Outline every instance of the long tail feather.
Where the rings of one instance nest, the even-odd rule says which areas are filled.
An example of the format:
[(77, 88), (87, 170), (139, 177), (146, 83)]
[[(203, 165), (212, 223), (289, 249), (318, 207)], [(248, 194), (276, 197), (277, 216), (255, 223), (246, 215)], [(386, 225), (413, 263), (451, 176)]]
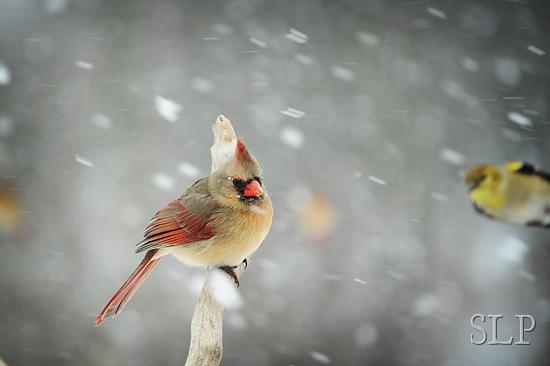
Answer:
[(121, 311), (145, 279), (163, 257), (155, 258), (154, 257), (158, 250), (150, 250), (136, 269), (108, 303), (98, 316), (95, 323), (96, 327), (100, 325), (106, 317), (114, 317)]

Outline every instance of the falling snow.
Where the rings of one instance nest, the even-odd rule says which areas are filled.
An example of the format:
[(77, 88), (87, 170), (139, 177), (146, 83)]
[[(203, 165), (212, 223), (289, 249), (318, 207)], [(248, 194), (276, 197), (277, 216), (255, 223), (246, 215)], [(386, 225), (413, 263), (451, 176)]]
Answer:
[(281, 130), (280, 135), (281, 140), (287, 145), (295, 149), (299, 149), (303, 146), (304, 142), (304, 136), (302, 132), (296, 128), (290, 126), (286, 126)]
[(312, 64), (313, 60), (312, 58), (306, 55), (299, 53), (294, 56), (297, 61), (304, 65), (308, 66)]
[(295, 42), (300, 44), (304, 44), (308, 42), (309, 38), (308, 37), (305, 33), (299, 31), (293, 28), (291, 28), (287, 34), (286, 33), (285, 37)]
[(89, 167), (93, 167), (95, 166), (91, 159), (85, 157), (77, 154), (75, 154), (75, 161), (85, 166)]
[(532, 127), (533, 124), (529, 118), (517, 112), (509, 112), (507, 115), (508, 119), (517, 124), (520, 126), (527, 127)]
[(265, 42), (253, 37), (249, 39), (251, 43), (252, 43), (262, 48), (266, 48), (267, 46), (267, 44)]
[(523, 259), (524, 255), (529, 251), (529, 248), (525, 242), (517, 237), (513, 236), (509, 236), (500, 247), (498, 254), (504, 259), (509, 262), (514, 263), (520, 263)]
[(7, 66), (0, 62), (0, 86), (5, 86), (11, 83), (11, 74)]
[(155, 186), (160, 189), (167, 192), (171, 192), (174, 189), (175, 185), (175, 180), (171, 177), (165, 174), (161, 173), (158, 173), (153, 175), (152, 179)]
[(537, 47), (533, 45), (529, 45), (526, 49), (533, 53), (539, 56), (544, 56), (546, 52)]
[(227, 274), (221, 270), (213, 270), (211, 274), (210, 281), (210, 289), (212, 294), (226, 309), (231, 310), (235, 310), (241, 308), (244, 304), (242, 297), (236, 288), (233, 279)]
[(182, 106), (170, 99), (164, 98), (156, 94), (155, 99), (155, 108), (161, 117), (168, 121), (173, 123), (177, 121), (182, 110)]
[[(3, 334), (13, 335), (0, 352), (7, 364), (100, 364), (184, 363), (189, 337), (189, 322), (206, 276), (212, 276), (212, 294), (226, 305), (223, 365), (345, 365), (352, 364), (493, 365), (512, 364), (545, 364), (545, 347), (536, 346), (540, 329), (524, 335), (535, 347), (496, 350), (470, 346), (470, 319), (474, 313), (506, 313), (517, 334), (517, 322), (511, 311), (531, 313), (541, 326), (550, 320), (547, 231), (489, 219), (475, 211), (463, 176), (471, 166), (524, 159), (550, 171), (550, 84), (546, 56), (550, 37), (542, 21), (549, 16), (531, 1), (447, 2), (422, 0), (321, 2), (243, 0), (220, 2), (216, 8), (174, 0), (159, 0), (150, 10), (137, 1), (16, 0), (1, 8), (0, 101), (0, 233), (0, 287), (5, 301), (0, 301)], [(244, 274), (238, 290), (227, 275), (212, 268), (190, 268), (167, 255), (120, 314), (97, 329), (92, 324), (99, 311), (144, 256), (132, 253), (151, 217), (210, 170), (211, 125), (218, 114), (226, 114), (264, 170), (263, 177), (275, 209), (271, 229)], [(503, 318), (498, 339), (511, 337)], [(55, 304), (56, 312), (49, 317), (39, 316)], [(159, 348), (142, 347), (162, 337)], [(78, 333), (78, 345), (66, 336)], [(265, 216), (265, 209), (249, 208)], [(97, 352), (107, 340), (106, 352)]]
[(374, 46), (378, 46), (380, 42), (380, 39), (376, 34), (365, 31), (362, 31), (357, 34), (357, 40), (363, 45), (372, 47)]
[(194, 165), (186, 162), (185, 162), (178, 165), (178, 171), (184, 176), (191, 179), (195, 179), (199, 177), (201, 173), (200, 174), (200, 169)]
[(106, 130), (110, 128), (111, 128), (112, 123), (110, 119), (106, 116), (105, 115), (100, 113), (96, 113), (92, 118), (93, 123), (98, 127)]
[(385, 185), (387, 184), (386, 181), (380, 178), (370, 175), (369, 174), (368, 179), (371, 181), (380, 185), (386, 186)]
[(331, 359), (326, 355), (320, 352), (316, 351), (311, 351), (310, 354), (311, 357), (316, 361), (320, 363), (325, 364), (327, 365), (331, 363)]
[(435, 17), (442, 19), (446, 19), (447, 17), (445, 13), (445, 12), (433, 7), (428, 7), (427, 10), (429, 14)]
[(302, 118), (305, 116), (305, 112), (292, 108), (288, 108), (285, 110), (281, 111), (281, 113), (290, 117), (298, 119)]
[(376, 343), (378, 339), (378, 328), (371, 323), (364, 323), (359, 326), (356, 330), (354, 334), (354, 341), (357, 346), (362, 348), (370, 346)]
[(465, 160), (465, 159), (464, 155), (454, 150), (446, 148), (445, 148), (441, 150), (440, 154), (440, 158), (444, 161), (451, 164), (456, 165), (460, 165), (464, 164)]
[(355, 79), (355, 75), (353, 71), (340, 65), (336, 65), (331, 67), (331, 72), (333, 76), (343, 81), (348, 82), (353, 82)]
[(85, 61), (80, 60), (76, 62), (76, 66), (83, 69), (87, 70), (91, 70), (94, 69), (94, 65), (92, 63)]
[[(205, 78), (197, 77), (196, 77), (191, 80), (191, 87), (195, 90), (201, 93), (206, 94), (212, 93), (215, 89), (215, 86), (213, 82)], [(179, 113), (179, 109), (175, 114)]]

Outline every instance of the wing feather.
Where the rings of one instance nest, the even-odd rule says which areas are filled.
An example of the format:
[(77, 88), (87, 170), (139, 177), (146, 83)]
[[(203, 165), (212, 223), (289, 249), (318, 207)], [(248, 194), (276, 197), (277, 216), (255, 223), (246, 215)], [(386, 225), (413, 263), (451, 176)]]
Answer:
[[(211, 238), (215, 234), (214, 227), (211, 217), (216, 211), (218, 205), (207, 195), (183, 195), (183, 196), (171, 202), (165, 207), (157, 212), (150, 222), (144, 233), (144, 239), (137, 244), (136, 252), (140, 252), (155, 249), (172, 246), (183, 245)], [(201, 212), (194, 212), (192, 208), (200, 206)]]

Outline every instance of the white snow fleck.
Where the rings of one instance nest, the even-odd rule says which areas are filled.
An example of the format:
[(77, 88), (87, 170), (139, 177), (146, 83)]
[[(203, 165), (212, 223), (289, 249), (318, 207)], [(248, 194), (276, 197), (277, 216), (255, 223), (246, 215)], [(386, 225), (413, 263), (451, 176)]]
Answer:
[(80, 60), (79, 59), (76, 63), (76, 66), (83, 69), (88, 70), (92, 70), (94, 67), (95, 66), (91, 63), (86, 61)]
[(331, 72), (333, 76), (343, 81), (348, 82), (353, 82), (355, 79), (355, 75), (353, 71), (349, 69), (343, 67), (339, 65), (335, 65), (331, 67)]
[(228, 35), (234, 32), (231, 26), (223, 23), (217, 23), (212, 26), (212, 27), (215, 33), (222, 35)]
[(465, 159), (464, 155), (454, 150), (446, 148), (445, 148), (441, 150), (440, 154), (440, 158), (444, 161), (451, 164), (456, 165), (461, 165), (464, 163)]
[(220, 40), (219, 39), (219, 37), (203, 37), (202, 39), (206, 41)]
[(160, 116), (172, 123), (177, 121), (179, 117), (179, 113), (183, 110), (182, 106), (170, 99), (164, 98), (158, 95), (155, 95), (155, 107)]
[(450, 79), (445, 79), (441, 84), (441, 88), (445, 94), (449, 95), (451, 97), (459, 99), (463, 98), (466, 93), (462, 85), (459, 83), (455, 81)]
[(169, 192), (174, 188), (175, 184), (175, 180), (171, 177), (165, 174), (161, 173), (158, 173), (153, 175), (152, 179), (155, 186), (160, 189), (164, 191)]
[(384, 186), (387, 184), (386, 181), (380, 178), (370, 175), (369, 174), (368, 179), (371, 180), (371, 181)]
[(44, 4), (45, 10), (50, 13), (58, 13), (64, 10), (67, 4), (67, 0), (46, 0)]
[(93, 167), (95, 166), (91, 159), (85, 157), (77, 154), (75, 154), (75, 158), (76, 162), (88, 167)]
[(526, 49), (533, 53), (539, 56), (543, 56), (545, 55), (545, 51), (533, 45), (529, 45)]
[(355, 278), (352, 280), (362, 285), (368, 284), (367, 283), (367, 282), (356, 277), (357, 278)]
[(295, 42), (300, 44), (304, 44), (309, 40), (308, 36), (304, 33), (297, 30), (293, 28), (289, 29), (289, 33), (285, 34), (285, 37)]
[(360, 178), (362, 177), (362, 173), (357, 171), (356, 172), (355, 170), (354, 175), (356, 178)]
[(4, 65), (1, 61), (0, 63), (0, 86), (4, 86), (9, 84), (11, 81), (11, 74), (9, 70), (6, 65)]
[(191, 87), (197, 91), (201, 93), (206, 94), (212, 93), (215, 89), (215, 86), (213, 82), (205, 78), (200, 77), (196, 77), (191, 80)]
[(290, 117), (298, 119), (302, 118), (305, 116), (305, 112), (292, 108), (289, 107), (285, 110), (281, 111), (281, 113)]
[(518, 263), (522, 261), (524, 255), (529, 251), (529, 247), (525, 243), (525, 242), (518, 238), (513, 236), (509, 236), (505, 241), (498, 251), (498, 253), (502, 258), (511, 263)]
[(440, 193), (436, 192), (431, 192), (430, 195), (433, 198), (441, 202), (445, 202), (449, 200), (450, 199), (446, 196)]
[(111, 120), (106, 116), (100, 113), (96, 113), (92, 118), (93, 123), (100, 128), (105, 129), (109, 129), (111, 126)]
[(364, 323), (357, 328), (354, 334), (354, 340), (356, 345), (360, 347), (367, 347), (373, 345), (377, 341), (378, 337), (378, 332), (377, 327), (370, 323)]
[(469, 57), (462, 57), (460, 60), (460, 64), (461, 64), (463, 68), (469, 71), (475, 72), (479, 71), (479, 66), (478, 62)]
[(193, 179), (198, 178), (200, 174), (200, 169), (194, 165), (186, 162), (184, 162), (178, 165), (178, 171), (184, 176), (188, 178)]
[(362, 44), (368, 46), (378, 46), (380, 42), (380, 39), (378, 35), (365, 31), (360, 31), (357, 35), (357, 40)]
[(267, 46), (265, 42), (253, 37), (249, 39), (251, 43), (252, 43), (262, 48), (266, 48)]
[(1, 115), (0, 120), (0, 136), (3, 137), (8, 137), (12, 134), (13, 130), (13, 123), (11, 119), (7, 117)]
[(221, 303), (226, 309), (233, 310), (241, 308), (244, 302), (240, 294), (236, 289), (233, 279), (226, 273), (221, 270), (217, 269), (212, 271), (210, 279), (210, 290), (213, 297)]
[(291, 147), (295, 149), (299, 149), (303, 146), (304, 142), (304, 136), (302, 132), (296, 128), (290, 126), (286, 126), (281, 130), (280, 135), (281, 140), (286, 144)]
[(415, 300), (412, 306), (412, 313), (416, 316), (428, 316), (434, 314), (440, 307), (440, 302), (438, 297), (434, 294), (424, 294)]
[(433, 7), (428, 7), (427, 10), (429, 14), (435, 17), (442, 19), (446, 19), (446, 15), (443, 11)]
[(530, 119), (527, 117), (519, 113), (514, 111), (515, 112), (510, 112), (506, 115), (511, 121), (519, 125), (520, 126), (528, 127), (532, 127), (532, 123)]
[(521, 72), (520, 67), (516, 61), (509, 58), (501, 58), (495, 61), (495, 72), (497, 77), (504, 83), (508, 85), (517, 85), (521, 78)]
[(296, 60), (302, 64), (307, 66), (312, 64), (312, 60), (313, 61), (311, 57), (300, 53), (299, 53), (294, 56), (294, 57)]
[(311, 357), (316, 361), (323, 364), (330, 364), (331, 362), (330, 358), (326, 355), (317, 351), (311, 351), (310, 354)]

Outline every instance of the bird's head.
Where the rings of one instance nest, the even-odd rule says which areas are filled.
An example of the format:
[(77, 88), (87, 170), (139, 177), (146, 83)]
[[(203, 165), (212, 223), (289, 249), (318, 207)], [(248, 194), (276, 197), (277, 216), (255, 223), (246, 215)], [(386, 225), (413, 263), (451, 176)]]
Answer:
[(220, 169), (212, 175), (211, 184), (211, 191), (216, 193), (220, 202), (229, 206), (240, 207), (244, 207), (250, 205), (258, 205), (262, 204), (267, 196), (266, 190), (262, 180), (262, 172), (258, 163), (252, 154), (248, 150), (243, 139), (238, 137), (234, 156)]
[(480, 188), (490, 191), (497, 187), (502, 178), (502, 172), (498, 166), (486, 164), (487, 165), (478, 165), (473, 167), (468, 170), (465, 178), (465, 182), (470, 192), (474, 191)]

